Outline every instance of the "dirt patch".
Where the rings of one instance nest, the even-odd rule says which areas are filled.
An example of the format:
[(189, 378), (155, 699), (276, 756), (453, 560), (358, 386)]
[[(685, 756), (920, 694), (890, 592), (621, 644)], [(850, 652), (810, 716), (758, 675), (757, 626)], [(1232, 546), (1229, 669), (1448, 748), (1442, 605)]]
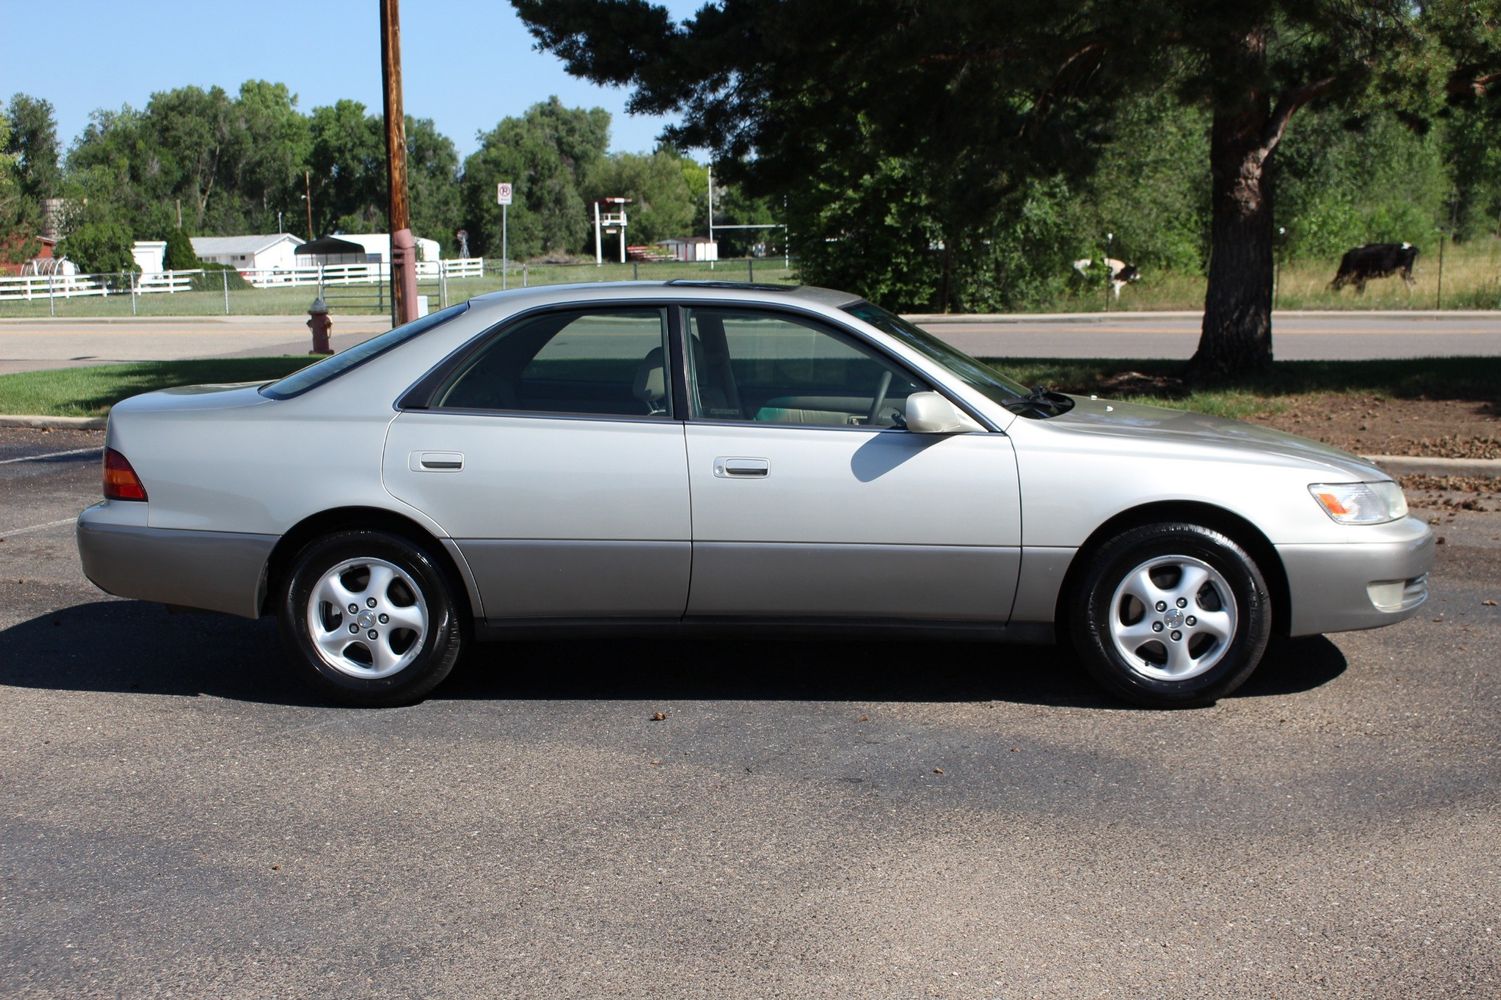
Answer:
[(1490, 402), (1388, 398), (1371, 395), (1336, 393), (1314, 393), (1290, 397), (1282, 411), (1251, 417), (1249, 421), (1325, 442), (1354, 453), (1473, 459), (1501, 459), (1501, 421)]

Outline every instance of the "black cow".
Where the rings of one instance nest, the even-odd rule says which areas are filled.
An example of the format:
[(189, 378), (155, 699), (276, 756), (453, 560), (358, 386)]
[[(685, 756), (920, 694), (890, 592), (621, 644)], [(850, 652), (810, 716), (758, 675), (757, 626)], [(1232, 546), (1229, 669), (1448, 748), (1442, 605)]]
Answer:
[(1414, 283), (1412, 271), (1419, 250), (1408, 242), (1398, 243), (1369, 244), (1349, 250), (1343, 256), (1336, 276), (1330, 284), (1331, 290), (1338, 291), (1347, 284), (1354, 283), (1357, 292), (1363, 292), (1367, 280), (1386, 277), (1400, 271), (1404, 281), (1410, 286)]

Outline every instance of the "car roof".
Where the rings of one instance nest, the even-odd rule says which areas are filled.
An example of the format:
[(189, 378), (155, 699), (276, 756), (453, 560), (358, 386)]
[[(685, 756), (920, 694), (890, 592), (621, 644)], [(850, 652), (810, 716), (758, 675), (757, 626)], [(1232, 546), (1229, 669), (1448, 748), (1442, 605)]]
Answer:
[(861, 297), (847, 292), (813, 286), (779, 285), (716, 280), (674, 279), (666, 281), (599, 282), (536, 286), (487, 293), (473, 298), (476, 305), (492, 306), (545, 305), (554, 303), (628, 299), (689, 300), (722, 299), (726, 301), (815, 305), (836, 308), (861, 301)]

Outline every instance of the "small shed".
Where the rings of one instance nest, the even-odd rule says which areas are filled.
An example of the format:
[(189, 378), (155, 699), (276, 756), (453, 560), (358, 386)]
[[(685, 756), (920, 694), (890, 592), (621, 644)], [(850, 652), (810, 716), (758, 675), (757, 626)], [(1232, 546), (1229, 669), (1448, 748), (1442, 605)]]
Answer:
[(136, 240), (132, 246), (132, 255), (140, 273), (144, 275), (161, 273), (164, 269), (164, 261), (167, 245), (166, 241), (150, 240)]
[[(357, 234), (339, 233), (337, 239), (359, 244), (367, 255), (366, 260), (372, 263), (388, 263), (390, 259), (390, 235), (386, 233), (361, 233)], [(441, 255), (441, 245), (435, 240), (414, 236), (417, 249), (417, 258), (419, 262), (438, 261)]]
[(196, 255), (202, 260), (232, 267), (240, 271), (291, 269), (299, 263), (294, 254), (303, 241), (291, 233), (218, 237), (192, 237), (190, 242)]
[(367, 252), (363, 245), (340, 236), (326, 236), (300, 244), (295, 251), (299, 266), (363, 264), (376, 262)]
[(682, 238), (669, 238), (660, 241), (659, 245), (670, 251), (676, 260), (693, 262), (702, 261), (713, 261), (718, 259), (718, 243), (705, 237), (695, 236)]

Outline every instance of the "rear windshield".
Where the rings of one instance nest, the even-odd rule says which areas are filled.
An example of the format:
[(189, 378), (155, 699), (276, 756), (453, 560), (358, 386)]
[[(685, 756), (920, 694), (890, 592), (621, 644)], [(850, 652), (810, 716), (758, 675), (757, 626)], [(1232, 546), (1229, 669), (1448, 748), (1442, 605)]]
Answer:
[(284, 399), (299, 395), (312, 389), (375, 357), (459, 316), (469, 308), (469, 302), (465, 301), (398, 327), (317, 362), (277, 381), (261, 387), (260, 392), (271, 399)]

